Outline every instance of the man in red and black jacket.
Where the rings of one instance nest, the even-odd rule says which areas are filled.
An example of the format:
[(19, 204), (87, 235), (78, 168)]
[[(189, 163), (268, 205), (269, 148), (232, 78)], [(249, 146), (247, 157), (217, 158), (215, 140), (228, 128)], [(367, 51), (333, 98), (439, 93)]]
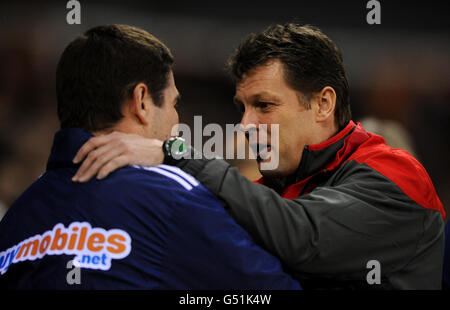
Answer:
[[(232, 217), (254, 237), (255, 241), (279, 257), (289, 271), (300, 280), (304, 288), (360, 288), (369, 287), (365, 277), (371, 269), (367, 269), (367, 263), (376, 259), (381, 265), (381, 284), (369, 286), (375, 288), (412, 289), (439, 289), (441, 284), (444, 242), (443, 232), (445, 212), (425, 169), (407, 152), (387, 146), (382, 137), (366, 132), (361, 125), (350, 121), (348, 125), (336, 135), (322, 143), (308, 146), (304, 149), (301, 162), (296, 172), (288, 177), (273, 179), (264, 177), (255, 183), (248, 182), (236, 169), (219, 160), (204, 161), (203, 165), (195, 165), (190, 161), (186, 161), (183, 170), (192, 174), (204, 185), (225, 202)], [(323, 165), (307, 165), (312, 161)]]
[[(253, 184), (223, 160), (190, 159), (172, 160), (170, 151), (165, 153), (165, 163), (174, 164), (192, 175), (224, 202), (229, 213), (261, 246), (280, 258), (286, 270), (300, 280), (304, 288), (341, 289), (377, 288), (382, 289), (441, 289), (444, 246), (444, 210), (427, 173), (421, 164), (406, 151), (389, 147), (381, 136), (366, 132), (361, 125), (351, 120), (347, 80), (340, 51), (332, 41), (317, 28), (288, 23), (269, 27), (261, 33), (253, 34), (243, 41), (230, 59), (230, 68), (236, 84), (235, 104), (242, 113), (241, 127), (261, 131), (262, 125), (279, 125), (278, 143), (266, 145), (276, 134), (268, 126), (267, 141), (257, 141), (258, 163), (263, 178)], [(76, 178), (83, 181), (99, 171), (102, 178), (118, 166), (133, 163), (159, 164), (162, 151), (151, 147), (149, 142), (143, 141), (114, 152), (120, 155), (120, 161), (110, 161), (114, 156), (91, 156), (85, 162)], [(116, 137), (98, 137), (89, 144), (101, 148)], [(263, 165), (275, 157), (280, 158), (276, 169), (265, 170)], [(78, 157), (82, 158), (93, 148), (88, 146), (81, 149)]]

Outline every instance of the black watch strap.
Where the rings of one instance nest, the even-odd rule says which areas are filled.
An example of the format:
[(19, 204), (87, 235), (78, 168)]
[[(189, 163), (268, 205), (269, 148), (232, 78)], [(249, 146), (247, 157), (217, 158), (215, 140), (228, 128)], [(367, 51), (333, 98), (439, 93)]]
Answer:
[(186, 155), (190, 152), (190, 147), (186, 144), (185, 139), (178, 137), (172, 137), (166, 140), (165, 140), (162, 146), (164, 157), (164, 164), (174, 165), (178, 161), (183, 159), (187, 157)]

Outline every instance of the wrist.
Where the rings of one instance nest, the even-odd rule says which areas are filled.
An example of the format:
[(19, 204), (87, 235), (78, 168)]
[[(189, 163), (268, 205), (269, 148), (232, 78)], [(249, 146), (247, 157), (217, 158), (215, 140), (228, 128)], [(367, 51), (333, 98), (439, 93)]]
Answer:
[(191, 150), (190, 146), (186, 145), (185, 139), (178, 137), (172, 137), (162, 142), (162, 149), (164, 157), (163, 158), (163, 163), (170, 165), (176, 165), (180, 161), (184, 159), (189, 157)]

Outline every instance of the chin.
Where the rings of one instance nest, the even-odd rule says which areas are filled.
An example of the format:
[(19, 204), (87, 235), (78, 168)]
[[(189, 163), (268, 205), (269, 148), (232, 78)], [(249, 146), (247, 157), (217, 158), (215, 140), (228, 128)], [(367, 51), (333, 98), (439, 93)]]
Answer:
[(259, 171), (263, 177), (270, 178), (279, 178), (286, 177), (296, 172), (297, 166), (287, 167), (281, 163), (278, 164), (278, 168), (267, 170), (269, 169), (262, 169), (261, 165), (263, 161), (257, 161)]
[(261, 168), (261, 164), (262, 163), (258, 162), (258, 167), (259, 171), (263, 177), (270, 178), (279, 178), (284, 177), (288, 175), (289, 174), (279, 167), (277, 169), (269, 170), (262, 170)]

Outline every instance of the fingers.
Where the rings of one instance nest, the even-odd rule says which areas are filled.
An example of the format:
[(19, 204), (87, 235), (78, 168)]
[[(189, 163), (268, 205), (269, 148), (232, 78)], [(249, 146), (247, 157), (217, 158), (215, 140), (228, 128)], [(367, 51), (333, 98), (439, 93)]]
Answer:
[(89, 153), (97, 148), (98, 148), (107, 143), (110, 139), (110, 135), (106, 135), (104, 136), (100, 136), (94, 137), (88, 140), (78, 151), (76, 155), (73, 160), (73, 163), (77, 164), (78, 163), (82, 161)]
[(115, 158), (110, 161), (101, 168), (97, 176), (97, 179), (102, 179), (106, 177), (113, 171), (117, 169), (125, 166), (129, 164), (129, 159), (126, 155), (122, 155), (120, 156)]
[(83, 163), (80, 167), (75, 175), (72, 180), (76, 182), (85, 182), (89, 180), (96, 175), (105, 164), (122, 154), (124, 151), (120, 143), (111, 143), (102, 146), (90, 152), (87, 156)]
[(137, 164), (147, 166), (153, 166), (163, 162), (164, 156), (162, 149), (163, 142), (159, 140), (145, 138), (135, 134), (128, 134), (116, 132), (105, 136), (100, 136), (93, 138), (86, 142), (78, 152), (73, 161), (78, 162), (83, 161), (72, 181), (77, 182), (86, 182), (96, 175), (98, 179), (102, 179), (118, 168), (131, 164)]

